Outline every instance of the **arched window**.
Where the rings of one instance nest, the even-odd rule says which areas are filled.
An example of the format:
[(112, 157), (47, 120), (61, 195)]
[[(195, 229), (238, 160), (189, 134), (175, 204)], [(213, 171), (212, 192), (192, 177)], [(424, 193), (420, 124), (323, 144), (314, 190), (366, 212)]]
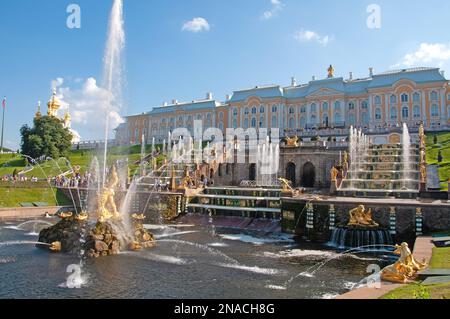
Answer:
[(247, 106), (244, 111), (244, 114), (247, 115), (249, 114), (249, 109)]
[(324, 111), (328, 111), (328, 106), (330, 105), (326, 102), (325, 101), (322, 105), (323, 112)]
[(277, 120), (277, 116), (273, 115), (272, 118), (272, 123), (271, 127), (273, 128), (277, 128), (278, 127)]
[(420, 111), (420, 107), (417, 105), (416, 104), (413, 108), (413, 116), (416, 120), (417, 119), (421, 117)]
[(323, 125), (328, 126), (329, 122), (329, 119), (328, 114), (323, 114)]
[(430, 95), (430, 99), (433, 101), (437, 101), (438, 99), (438, 93), (436, 91), (432, 91)]
[(289, 107), (289, 114), (294, 114), (295, 112), (295, 111), (294, 107), (290, 106), (292, 107)]
[(336, 101), (334, 104), (334, 109), (336, 110), (340, 110), (341, 109), (341, 105), (340, 101)]
[(236, 117), (238, 114), (238, 109), (236, 108), (234, 108), (233, 113), (234, 116)]
[(417, 102), (416, 103), (420, 102), (420, 94), (416, 92), (416, 93), (413, 94), (413, 102)]
[(431, 116), (434, 117), (438, 117), (439, 115), (439, 110), (438, 105), (434, 104), (433, 104), (431, 108)]
[(257, 113), (257, 109), (258, 108), (254, 107), (252, 109), (252, 114), (256, 114)]
[(244, 129), (247, 129), (249, 126), (249, 122), (248, 118), (245, 118), (244, 121)]
[(362, 124), (364, 125), (368, 125), (369, 123), (369, 119), (368, 114), (369, 113), (365, 112), (363, 113), (362, 114)]
[(395, 95), (391, 95), (390, 98), (390, 103), (392, 104), (396, 104), (397, 102), (397, 97)]
[(381, 103), (381, 97), (379, 96), (375, 96), (374, 101), (376, 105), (380, 105)]
[(218, 128), (221, 130), (223, 130), (223, 124), (224, 123), (220, 122)]
[(390, 117), (392, 120), (396, 120), (397, 118), (397, 108), (393, 106), (390, 109)]
[(300, 120), (300, 127), (302, 128), (306, 128), (306, 120), (303, 116)]
[(349, 115), (349, 124), (353, 126), (355, 126), (356, 122), (355, 116), (353, 113)]
[(315, 115), (312, 115), (311, 118), (311, 124), (317, 124), (317, 119)]
[(402, 110), (402, 118), (404, 119), (408, 119), (409, 117), (409, 108), (407, 107), (403, 107)]
[(260, 113), (264, 113), (265, 111), (265, 109), (263, 105), (261, 105), (260, 108)]
[(289, 127), (290, 129), (294, 129), (295, 125), (295, 121), (294, 118), (290, 118), (289, 121)]
[(408, 94), (404, 93), (401, 95), (401, 102), (404, 103), (405, 103), (409, 102), (409, 98)]
[(223, 120), (223, 114), (221, 111), (219, 114), (219, 119), (222, 120)]
[(311, 111), (312, 113), (316, 112), (316, 105), (317, 104), (313, 103), (311, 105)]
[(334, 114), (334, 121), (336, 124), (340, 124), (341, 122), (341, 114), (337, 112)]
[(254, 129), (256, 126), (256, 118), (252, 118), (251, 123), (251, 125)]
[(237, 120), (235, 119), (233, 119), (233, 128), (235, 128), (236, 130), (237, 126)]
[(367, 101), (363, 101), (361, 105), (362, 109), (367, 109), (368, 107), (368, 102)]
[(355, 103), (353, 102), (349, 102), (349, 110), (354, 110), (355, 108)]
[(306, 106), (304, 105), (302, 105), (300, 109), (300, 113), (306, 113)]
[(276, 113), (277, 111), (277, 106), (273, 105), (272, 108), (272, 113)]
[(375, 119), (379, 121), (380, 121), (382, 117), (382, 113), (380, 108), (376, 108), (375, 113)]
[(264, 127), (265, 125), (264, 126), (265, 118), (263, 115), (261, 116), (260, 117), (259, 127)]

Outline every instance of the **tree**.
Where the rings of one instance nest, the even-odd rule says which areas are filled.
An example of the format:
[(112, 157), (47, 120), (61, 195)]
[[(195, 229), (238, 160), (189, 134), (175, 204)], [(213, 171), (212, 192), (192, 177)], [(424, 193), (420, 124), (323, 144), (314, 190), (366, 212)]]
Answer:
[(57, 158), (64, 156), (71, 147), (72, 135), (68, 129), (64, 127), (62, 121), (54, 117), (44, 116), (34, 120), (34, 126), (31, 128), (26, 125), (23, 126), (20, 131), (22, 139), (21, 146), (22, 153), (33, 158), (38, 158), (42, 156)]

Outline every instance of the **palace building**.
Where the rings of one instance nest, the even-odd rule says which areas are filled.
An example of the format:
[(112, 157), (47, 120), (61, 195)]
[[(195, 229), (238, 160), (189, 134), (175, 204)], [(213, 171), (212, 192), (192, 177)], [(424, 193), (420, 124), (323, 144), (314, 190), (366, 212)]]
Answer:
[(143, 134), (147, 142), (154, 138), (160, 144), (174, 128), (185, 127), (192, 133), (194, 120), (201, 120), (204, 128), (215, 127), (223, 130), (227, 128), (279, 128), (281, 136), (298, 136), (306, 138), (316, 135), (321, 136), (348, 136), (348, 129), (352, 126), (361, 128), (368, 134), (380, 134), (398, 129), (404, 122), (414, 131), (423, 122), (426, 130), (450, 130), (450, 89), (449, 82), (439, 68), (414, 68), (375, 74), (371, 67), (366, 78), (354, 78), (351, 72), (348, 78), (334, 76), (334, 68), (330, 65), (327, 77), (323, 79), (314, 78), (307, 84), (297, 84), (295, 78), (291, 78), (291, 85), (285, 88), (279, 85), (259, 86), (248, 89), (235, 91), (223, 101), (216, 101), (209, 92), (205, 99), (188, 102), (180, 102), (173, 100), (171, 104), (155, 107), (149, 112), (125, 117), (125, 122), (116, 129), (116, 142), (121, 145), (139, 144)]

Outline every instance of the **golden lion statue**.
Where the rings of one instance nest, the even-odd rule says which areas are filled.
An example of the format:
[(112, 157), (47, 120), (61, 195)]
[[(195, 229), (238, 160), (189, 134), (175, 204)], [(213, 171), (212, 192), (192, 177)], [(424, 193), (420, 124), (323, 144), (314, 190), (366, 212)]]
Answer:
[(350, 220), (347, 226), (368, 227), (377, 227), (380, 225), (379, 224), (372, 220), (372, 213), (370, 208), (367, 212), (365, 209), (364, 205), (359, 205), (359, 206), (353, 209), (349, 212), (350, 218)]
[(381, 279), (387, 281), (397, 283), (405, 283), (409, 280), (414, 279), (417, 272), (426, 268), (428, 264), (417, 262), (415, 259), (409, 248), (408, 244), (404, 242), (400, 245), (396, 245), (396, 249), (393, 253), (400, 255), (399, 259), (395, 264), (388, 266), (381, 271)]

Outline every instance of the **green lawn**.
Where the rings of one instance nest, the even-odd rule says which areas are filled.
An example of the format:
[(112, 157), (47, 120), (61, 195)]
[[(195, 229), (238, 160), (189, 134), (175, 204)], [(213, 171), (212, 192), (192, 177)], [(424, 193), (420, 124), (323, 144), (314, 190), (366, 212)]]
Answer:
[(60, 191), (49, 188), (11, 188), (0, 188), (0, 207), (20, 207), (20, 203), (46, 202), (49, 206), (66, 205), (72, 205), (72, 202), (61, 193)]
[[(409, 284), (396, 289), (383, 296), (381, 299), (450, 299), (450, 283), (446, 283), (437, 285), (424, 286), (419, 284)], [(450, 269), (450, 248), (437, 248), (437, 247), (433, 249), (433, 254), (430, 263), (429, 267), (432, 269)]]
[[(447, 182), (450, 178), (450, 133), (441, 133), (435, 134), (433, 133), (427, 134), (427, 148), (426, 152), (428, 164), (434, 164), (439, 165), (439, 172), (441, 184), (443, 190), (447, 190), (448, 186)], [(438, 153), (440, 149), (444, 160), (440, 163), (438, 163)], [(434, 136), (436, 135), (438, 139), (437, 144), (434, 144)]]

